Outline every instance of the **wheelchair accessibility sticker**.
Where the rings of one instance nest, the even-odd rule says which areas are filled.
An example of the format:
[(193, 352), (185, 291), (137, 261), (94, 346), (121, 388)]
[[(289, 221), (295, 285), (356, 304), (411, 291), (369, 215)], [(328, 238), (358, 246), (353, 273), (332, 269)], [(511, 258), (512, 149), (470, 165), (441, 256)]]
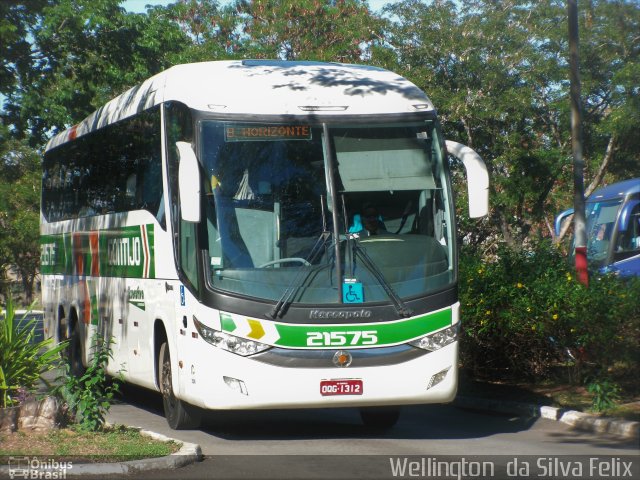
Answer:
[(343, 303), (363, 303), (364, 300), (363, 295), (363, 288), (362, 283), (358, 282), (354, 279), (345, 279), (343, 285)]

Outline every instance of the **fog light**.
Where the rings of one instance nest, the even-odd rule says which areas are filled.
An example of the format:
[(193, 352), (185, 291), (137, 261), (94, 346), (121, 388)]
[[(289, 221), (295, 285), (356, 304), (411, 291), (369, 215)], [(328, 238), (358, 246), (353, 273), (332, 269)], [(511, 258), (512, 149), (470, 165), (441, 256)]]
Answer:
[(430, 389), (440, 383), (444, 380), (447, 374), (450, 369), (450, 367), (449, 367), (432, 376), (428, 384), (427, 389), (427, 390)]
[(223, 379), (227, 386), (233, 390), (237, 391), (244, 395), (248, 395), (248, 389), (243, 381), (232, 377), (223, 376)]

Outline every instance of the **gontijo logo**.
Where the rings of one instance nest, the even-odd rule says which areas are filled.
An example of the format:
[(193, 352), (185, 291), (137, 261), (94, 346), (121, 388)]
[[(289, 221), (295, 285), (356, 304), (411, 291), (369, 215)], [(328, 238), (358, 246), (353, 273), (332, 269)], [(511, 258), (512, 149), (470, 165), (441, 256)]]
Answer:
[(41, 273), (45, 275), (52, 274), (72, 275), (111, 276), (130, 278), (155, 278), (154, 257), (154, 224), (150, 224), (102, 230), (48, 235), (42, 235), (40, 239), (41, 251)]
[(142, 257), (142, 250), (140, 237), (132, 237), (128, 238), (117, 238), (108, 240), (107, 244), (108, 250), (108, 264), (115, 266), (137, 266), (141, 265)]

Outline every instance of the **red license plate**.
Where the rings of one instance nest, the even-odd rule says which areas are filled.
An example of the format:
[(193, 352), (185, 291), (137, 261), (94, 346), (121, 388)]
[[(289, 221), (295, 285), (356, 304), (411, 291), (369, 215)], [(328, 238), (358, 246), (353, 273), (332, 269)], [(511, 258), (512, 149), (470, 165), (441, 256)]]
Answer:
[(360, 379), (339, 379), (337, 380), (322, 380), (320, 383), (320, 392), (323, 396), (346, 395), (363, 395), (363, 381)]

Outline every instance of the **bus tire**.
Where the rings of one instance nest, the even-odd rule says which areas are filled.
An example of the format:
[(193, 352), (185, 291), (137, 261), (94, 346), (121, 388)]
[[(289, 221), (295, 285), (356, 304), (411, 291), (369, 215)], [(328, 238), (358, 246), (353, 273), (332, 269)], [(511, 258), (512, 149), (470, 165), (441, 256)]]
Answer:
[(82, 377), (86, 372), (86, 368), (83, 363), (82, 352), (82, 340), (77, 320), (74, 319), (75, 315), (72, 313), (69, 341), (67, 349), (68, 355), (67, 354), (70, 374), (78, 378)]
[(400, 415), (400, 411), (399, 407), (363, 407), (359, 409), (361, 420), (366, 427), (379, 430), (386, 430), (392, 428), (397, 422)]
[(160, 346), (158, 358), (158, 382), (162, 396), (165, 416), (170, 428), (175, 430), (194, 429), (199, 427), (201, 420), (201, 413), (198, 409), (175, 397), (172, 386), (172, 374), (170, 353), (168, 344), (165, 340)]

